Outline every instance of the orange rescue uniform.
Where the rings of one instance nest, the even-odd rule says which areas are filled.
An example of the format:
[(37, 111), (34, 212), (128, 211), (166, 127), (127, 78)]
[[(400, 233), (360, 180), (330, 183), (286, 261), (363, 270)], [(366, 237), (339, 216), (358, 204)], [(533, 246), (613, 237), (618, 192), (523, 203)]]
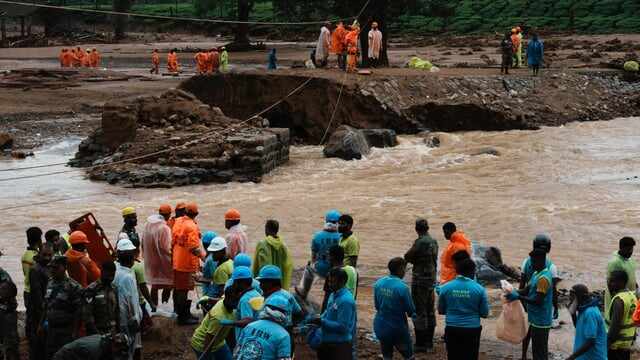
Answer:
[(167, 57), (167, 68), (169, 72), (173, 73), (177, 73), (179, 72), (179, 68), (177, 54), (175, 53), (169, 53)]
[(196, 63), (197, 69), (198, 74), (203, 74), (207, 72), (208, 67), (209, 57), (207, 53), (202, 52), (198, 52), (195, 56), (194, 58)]
[(343, 25), (338, 25), (332, 34), (331, 51), (334, 54), (342, 54), (345, 49), (345, 38), (347, 31)]
[(90, 259), (87, 253), (75, 250), (71, 248), (65, 254), (68, 260), (68, 266), (67, 270), (70, 277), (76, 281), (84, 288), (99, 279), (101, 275), (101, 271), (94, 261)]
[(218, 72), (219, 67), (220, 63), (220, 57), (218, 52), (216, 51), (212, 51), (214, 52), (209, 52), (208, 61), (208, 66), (207, 70), (209, 73), (213, 73)]
[(194, 220), (186, 216), (183, 216), (176, 221), (173, 227), (172, 239), (173, 247), (173, 267), (176, 271), (192, 273), (199, 270), (200, 262), (200, 257), (195, 255), (192, 253), (193, 249), (200, 249), (201, 243), (200, 231), (198, 226)]
[(95, 50), (91, 52), (90, 57), (90, 66), (94, 68), (95, 68), (99, 67), (100, 63), (100, 58), (101, 60), (100, 53), (96, 50)]
[(79, 51), (75, 51), (74, 66), (77, 67), (81, 67), (84, 63), (84, 59), (85, 55), (84, 51), (80, 50)]
[(461, 231), (457, 231), (452, 234), (449, 243), (441, 255), (440, 278), (440, 283), (441, 285), (452, 280), (456, 277), (455, 263), (453, 259), (454, 254), (460, 251), (466, 251), (471, 257), (472, 253), (472, 247), (471, 243)]

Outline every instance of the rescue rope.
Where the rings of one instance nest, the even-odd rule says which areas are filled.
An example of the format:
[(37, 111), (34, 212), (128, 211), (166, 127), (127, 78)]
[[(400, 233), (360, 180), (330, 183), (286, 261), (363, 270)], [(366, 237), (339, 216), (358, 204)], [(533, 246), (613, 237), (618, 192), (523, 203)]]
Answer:
[(335, 107), (334, 108), (329, 122), (320, 141), (319, 145), (323, 145), (330, 128), (332, 124), (338, 109), (341, 99), (347, 76), (348, 76), (348, 72), (345, 72), (339, 92)]
[[(305, 25), (316, 25), (323, 24), (327, 21), (335, 22), (351, 20), (354, 18), (330, 19), (323, 21), (293, 22), (275, 22), (253, 21), (243, 21), (184, 17), (175, 17), (162, 15), (143, 14), (139, 13), (121, 12), (109, 10), (102, 10), (83, 8), (79, 8), (67, 6), (61, 6), (5, 0), (0, 0), (0, 4), (4, 4), (24, 6), (58, 10), (98, 14), (109, 15), (126, 16), (166, 20), (212, 23), (225, 24), (267, 25), (272, 26)], [(358, 16), (359, 17), (365, 9), (363, 7)], [(369, 0), (365, 6), (369, 4)]]
[[(264, 114), (284, 102), (285, 100), (294, 95), (306, 87), (313, 78), (308, 78), (284, 97), (273, 104), (244, 120), (238, 123), (221, 130), (213, 130), (205, 134), (201, 137), (187, 142), (183, 144), (146, 154), (105, 164), (94, 165), (82, 168), (85, 170), (91, 170), (102, 167), (116, 165), (144, 159), (176, 150), (185, 149), (189, 146), (211, 138), (215, 136), (222, 135), (228, 131), (232, 131), (236, 130), (238, 126), (242, 125)], [(59, 171), (44, 173), (6, 178), (0, 178), (0, 182), (4, 182), (50, 176), (76, 172), (78, 169), (68, 169)], [(13, 170), (23, 170), (27, 168), (10, 169)], [(43, 165), (39, 167), (54, 166), (52, 165)]]

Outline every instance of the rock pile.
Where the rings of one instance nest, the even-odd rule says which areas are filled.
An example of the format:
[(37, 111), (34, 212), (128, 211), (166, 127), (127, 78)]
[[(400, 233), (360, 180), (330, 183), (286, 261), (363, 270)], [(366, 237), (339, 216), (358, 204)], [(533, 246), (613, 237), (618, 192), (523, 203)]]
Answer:
[(265, 174), (289, 160), (289, 129), (264, 128), (267, 124), (263, 118), (256, 118), (245, 123), (225, 116), (220, 109), (202, 103), (191, 94), (181, 90), (171, 90), (160, 96), (145, 96), (130, 100), (115, 101), (105, 104), (102, 116), (102, 126), (81, 143), (72, 165), (87, 167), (91, 179), (131, 185), (137, 187), (167, 187), (210, 182), (249, 181), (259, 182)]

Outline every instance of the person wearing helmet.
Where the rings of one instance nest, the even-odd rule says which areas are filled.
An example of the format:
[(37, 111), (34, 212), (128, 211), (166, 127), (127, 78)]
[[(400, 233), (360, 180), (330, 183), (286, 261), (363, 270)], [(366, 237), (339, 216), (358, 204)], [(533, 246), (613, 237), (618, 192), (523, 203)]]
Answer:
[(178, 324), (183, 325), (192, 325), (198, 322), (192, 315), (190, 311), (191, 303), (188, 299), (188, 292), (194, 289), (193, 274), (199, 270), (200, 264), (200, 259), (206, 255), (201, 250), (201, 239), (199, 227), (195, 220), (199, 213), (197, 204), (191, 203), (186, 205), (186, 215), (182, 221), (174, 226), (173, 237), (173, 259), (174, 281), (174, 304), (178, 318)]
[(261, 294), (252, 287), (253, 279), (251, 275), (251, 270), (245, 266), (234, 267), (234, 270), (232, 276), (233, 285), (240, 296), (235, 314), (235, 326), (236, 324), (235, 333), (236, 345), (239, 341), (240, 335), (245, 326), (258, 319), (258, 309), (256, 309), (251, 305), (257, 301), (257, 299), (262, 298)]
[(68, 260), (68, 267), (67, 269), (70, 277), (76, 281), (84, 288), (99, 279), (101, 273), (100, 269), (94, 261), (89, 256), (87, 252), (86, 247), (89, 241), (84, 232), (78, 230), (71, 233), (69, 240), (71, 244), (71, 249), (68, 250), (65, 255)]
[(266, 265), (261, 269), (257, 278), (263, 293), (263, 297), (267, 300), (273, 296), (280, 296), (288, 300), (287, 315), (287, 321), (284, 326), (291, 336), (291, 345), (292, 357), (295, 350), (295, 344), (293, 340), (293, 332), (294, 324), (298, 323), (304, 319), (306, 314), (304, 310), (293, 295), (289, 292), (282, 288), (282, 272), (276, 265)]
[(225, 228), (229, 231), (225, 237), (227, 244), (227, 248), (228, 256), (233, 259), (239, 253), (247, 253), (249, 240), (245, 231), (246, 227), (240, 223), (241, 219), (239, 211), (232, 208), (227, 211), (224, 216), (225, 224)]
[(234, 261), (228, 255), (227, 243), (225, 239), (217, 236), (212, 242), (208, 250), (212, 252), (212, 259), (217, 262), (218, 265), (215, 270), (212, 278), (214, 286), (216, 289), (217, 297), (224, 293), (224, 288), (227, 281), (231, 279), (234, 269)]
[(221, 360), (230, 360), (232, 357), (232, 353), (226, 341), (231, 331), (234, 318), (234, 311), (237, 307), (239, 297), (233, 285), (225, 290), (223, 299), (219, 301), (208, 311), (200, 324), (195, 330), (191, 339), (191, 346), (195, 354), (198, 359)]
[(175, 209), (175, 215), (168, 220), (167, 221), (167, 225), (173, 230), (174, 225), (185, 216), (186, 211), (185, 206), (186, 208), (186, 203), (182, 202), (180, 202), (176, 204)]
[(136, 227), (138, 222), (137, 215), (135, 208), (131, 207), (127, 207), (121, 210), (124, 224), (120, 232), (116, 238), (118, 239), (120, 233), (125, 233), (136, 248), (140, 248), (140, 238), (137, 232)]
[(240, 336), (237, 346), (235, 360), (261, 359), (266, 360), (287, 359), (291, 359), (291, 337), (285, 328), (285, 325), (289, 316), (288, 311), (288, 300), (281, 296), (272, 296), (265, 301), (263, 310), (260, 312), (258, 321), (253, 322), (245, 327)]
[(521, 37), (520, 37), (516, 28), (512, 28), (511, 33), (511, 39), (513, 46), (513, 52), (514, 56), (513, 67), (517, 68), (521, 66), (520, 58), (519, 54), (521, 54)]
[(162, 302), (165, 303), (169, 300), (173, 286), (172, 251), (172, 233), (170, 228), (167, 223), (171, 216), (172, 210), (169, 204), (164, 204), (159, 207), (159, 213), (148, 217), (142, 235), (142, 250), (144, 262), (144, 273), (146, 281), (151, 285), (150, 297), (152, 304), (158, 304), (159, 297), (158, 294), (162, 289)]
[(300, 283), (295, 289), (296, 293), (305, 301), (317, 275), (325, 279), (331, 267), (329, 261), (329, 250), (332, 246), (340, 243), (341, 236), (338, 230), (338, 224), (341, 214), (338, 210), (330, 210), (325, 215), (325, 224), (323, 230), (315, 233), (312, 238), (311, 251), (311, 260), (307, 265)]
[(112, 283), (118, 295), (119, 319), (119, 332), (126, 334), (131, 341), (132, 345), (129, 350), (130, 358), (134, 356), (136, 352), (141, 352), (142, 345), (141, 336), (139, 330), (142, 319), (142, 309), (140, 308), (138, 288), (134, 272), (132, 268), (135, 263), (135, 256), (136, 248), (130, 239), (122, 238), (117, 245), (117, 256), (116, 271), (114, 279)]
[(202, 270), (202, 280), (201, 278), (203, 296), (215, 298), (217, 288), (214, 289), (213, 280), (213, 275), (215, 271), (217, 266), (217, 262), (213, 259), (213, 255), (209, 248), (211, 245), (212, 241), (218, 237), (217, 233), (213, 231), (206, 231), (202, 236), (202, 244), (203, 248), (208, 252), (204, 260)]
[(283, 274), (283, 288), (290, 289), (291, 277), (293, 269), (293, 264), (290, 257), (290, 253), (286, 245), (282, 239), (278, 234), (279, 230), (279, 223), (275, 220), (268, 220), (265, 225), (265, 238), (256, 245), (253, 266), (253, 272), (256, 276), (262, 268), (267, 265), (274, 265), (280, 268)]
[(81, 328), (82, 302), (82, 288), (77, 282), (67, 276), (67, 258), (64, 256), (55, 256), (49, 264), (50, 278), (47, 287), (45, 301), (44, 314), (38, 332), (40, 335), (44, 334), (46, 328), (46, 347), (47, 359), (51, 359), (58, 350), (78, 337)]
[[(252, 269), (252, 262), (251, 258), (248, 254), (242, 253), (240, 253), (236, 255), (236, 256), (233, 260), (233, 264), (234, 268), (236, 268), (240, 266), (244, 266), (250, 268), (248, 269)], [(260, 285), (258, 281), (255, 279), (253, 279), (252, 286), (252, 288), (262, 295), (262, 290), (260, 289)], [(257, 276), (258, 272), (251, 271), (254, 276)]]
[(124, 360), (128, 359), (128, 348), (129, 338), (124, 334), (105, 334), (103, 335), (97, 334), (95, 335), (80, 338), (62, 347), (54, 356), (52, 360), (84, 360), (86, 359), (101, 360), (111, 359), (116, 360)]

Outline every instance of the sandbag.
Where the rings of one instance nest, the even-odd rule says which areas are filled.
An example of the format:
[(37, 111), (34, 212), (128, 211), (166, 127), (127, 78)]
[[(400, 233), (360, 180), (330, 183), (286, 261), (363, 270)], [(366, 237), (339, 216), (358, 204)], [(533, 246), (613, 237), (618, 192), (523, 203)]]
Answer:
[[(523, 306), (519, 300), (508, 302), (504, 299), (502, 312), (497, 321), (496, 326), (496, 337), (501, 340), (508, 342), (515, 345), (522, 343), (528, 331), (528, 324)], [(502, 287), (505, 293), (510, 293), (513, 289), (510, 284), (507, 287), (504, 280), (500, 282), (504, 285)]]
[(638, 62), (634, 61), (628, 61), (624, 63), (624, 70), (628, 72), (637, 72), (640, 70), (640, 66)]

